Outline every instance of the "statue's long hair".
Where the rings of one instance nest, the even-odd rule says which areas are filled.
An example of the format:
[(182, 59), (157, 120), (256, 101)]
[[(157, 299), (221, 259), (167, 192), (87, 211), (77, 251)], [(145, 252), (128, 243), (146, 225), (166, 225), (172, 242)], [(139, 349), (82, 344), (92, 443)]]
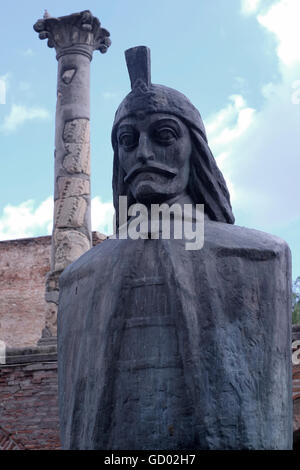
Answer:
[[(224, 178), (218, 167), (210, 149), (206, 141), (198, 129), (192, 127), (186, 123), (190, 132), (192, 143), (192, 151), (190, 165), (190, 173), (187, 190), (192, 199), (195, 204), (204, 204), (204, 210), (211, 220), (226, 223), (233, 224), (235, 219), (232, 210), (229, 192)], [(113, 138), (114, 157), (112, 186), (113, 190), (113, 201), (116, 214), (116, 229), (120, 228), (118, 219), (119, 211), (119, 196), (127, 196), (127, 201), (128, 207), (136, 202), (131, 193), (128, 186), (124, 181), (125, 173), (119, 163), (117, 138)]]

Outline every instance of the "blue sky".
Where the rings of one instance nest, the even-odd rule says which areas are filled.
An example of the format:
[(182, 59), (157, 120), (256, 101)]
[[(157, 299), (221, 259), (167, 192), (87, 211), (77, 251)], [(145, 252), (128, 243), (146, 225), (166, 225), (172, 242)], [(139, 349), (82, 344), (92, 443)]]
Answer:
[(1, 84), (6, 86), (6, 103), (0, 104), (1, 172), (0, 197), (0, 240), (43, 235), (51, 233), (52, 217), (54, 126), (57, 64), (54, 50), (47, 47), (46, 41), (40, 41), (32, 26), (46, 8), (53, 17), (89, 9), (111, 33), (112, 45), (107, 54), (94, 53), (91, 69), (91, 130), (92, 214), (93, 228), (106, 233), (111, 230), (112, 198), (111, 184), (112, 158), (110, 135), (115, 109), (130, 89), (123, 51), (137, 45), (146, 45), (151, 48), (152, 66), (152, 81), (175, 88), (187, 95), (200, 111), (206, 126), (210, 146), (228, 183), (237, 224), (265, 231), (284, 238), (290, 245), (293, 257), (293, 279), (300, 275), (300, 255), (298, 247), (300, 232), (299, 197), (300, 153), (299, 147), (300, 101), (300, 4), (299, 0), (156, 0), (65, 1), (52, 0), (48, 4), (35, 0), (24, 2), (13, 0), (2, 7), (3, 17), (14, 21), (2, 21), (0, 33), (2, 48), (0, 68), (0, 101), (1, 97)]

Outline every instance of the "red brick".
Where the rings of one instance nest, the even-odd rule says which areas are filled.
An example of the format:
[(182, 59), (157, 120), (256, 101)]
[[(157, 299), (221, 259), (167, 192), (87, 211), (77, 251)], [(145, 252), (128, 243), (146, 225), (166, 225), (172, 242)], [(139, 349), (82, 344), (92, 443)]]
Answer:
[[(0, 393), (1, 412), (0, 436), (0, 449), (7, 449), (12, 450), (23, 446), (26, 449), (60, 449), (59, 434), (58, 405), (57, 400), (57, 363), (49, 364), (37, 363), (33, 370), (28, 369), (28, 364), (20, 365), (8, 369), (5, 375), (5, 382), (2, 382)], [(13, 394), (8, 392), (18, 385), (18, 391)], [(5, 386), (5, 383), (15, 383), (16, 385)], [(20, 373), (27, 368), (26, 374)], [(1, 427), (7, 432), (1, 433)], [(48, 366), (45, 371), (42, 367)], [(34, 383), (39, 380), (41, 383)], [(2, 370), (0, 367), (0, 375)]]

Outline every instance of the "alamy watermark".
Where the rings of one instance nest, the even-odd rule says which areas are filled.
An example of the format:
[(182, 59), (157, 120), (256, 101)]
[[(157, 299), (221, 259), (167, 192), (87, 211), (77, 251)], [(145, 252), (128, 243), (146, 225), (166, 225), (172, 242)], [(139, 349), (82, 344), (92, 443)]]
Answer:
[(183, 204), (175, 203), (169, 206), (167, 203), (146, 205), (140, 203), (136, 203), (128, 207), (127, 196), (119, 196), (119, 207), (118, 211), (119, 229), (116, 228), (116, 217), (114, 220), (114, 234), (111, 238), (138, 240), (136, 239), (163, 239), (168, 240), (172, 238), (177, 239), (186, 240), (185, 245), (185, 250), (200, 250), (204, 244), (204, 204)]

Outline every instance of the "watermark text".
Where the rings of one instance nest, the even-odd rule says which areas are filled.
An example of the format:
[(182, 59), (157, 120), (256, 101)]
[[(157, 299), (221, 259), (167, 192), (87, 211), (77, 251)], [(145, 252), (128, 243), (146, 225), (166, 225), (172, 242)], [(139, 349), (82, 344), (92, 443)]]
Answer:
[(204, 241), (204, 204), (185, 204), (173, 203), (171, 206), (165, 203), (159, 204), (152, 204), (148, 207), (140, 202), (127, 207), (127, 196), (119, 196), (119, 212), (118, 216), (119, 222), (119, 228), (117, 230), (114, 218), (114, 235), (110, 238), (129, 239), (135, 240), (140, 239), (162, 239), (167, 240), (174, 239), (185, 240), (185, 249), (189, 251), (192, 250), (199, 250), (203, 247)]

